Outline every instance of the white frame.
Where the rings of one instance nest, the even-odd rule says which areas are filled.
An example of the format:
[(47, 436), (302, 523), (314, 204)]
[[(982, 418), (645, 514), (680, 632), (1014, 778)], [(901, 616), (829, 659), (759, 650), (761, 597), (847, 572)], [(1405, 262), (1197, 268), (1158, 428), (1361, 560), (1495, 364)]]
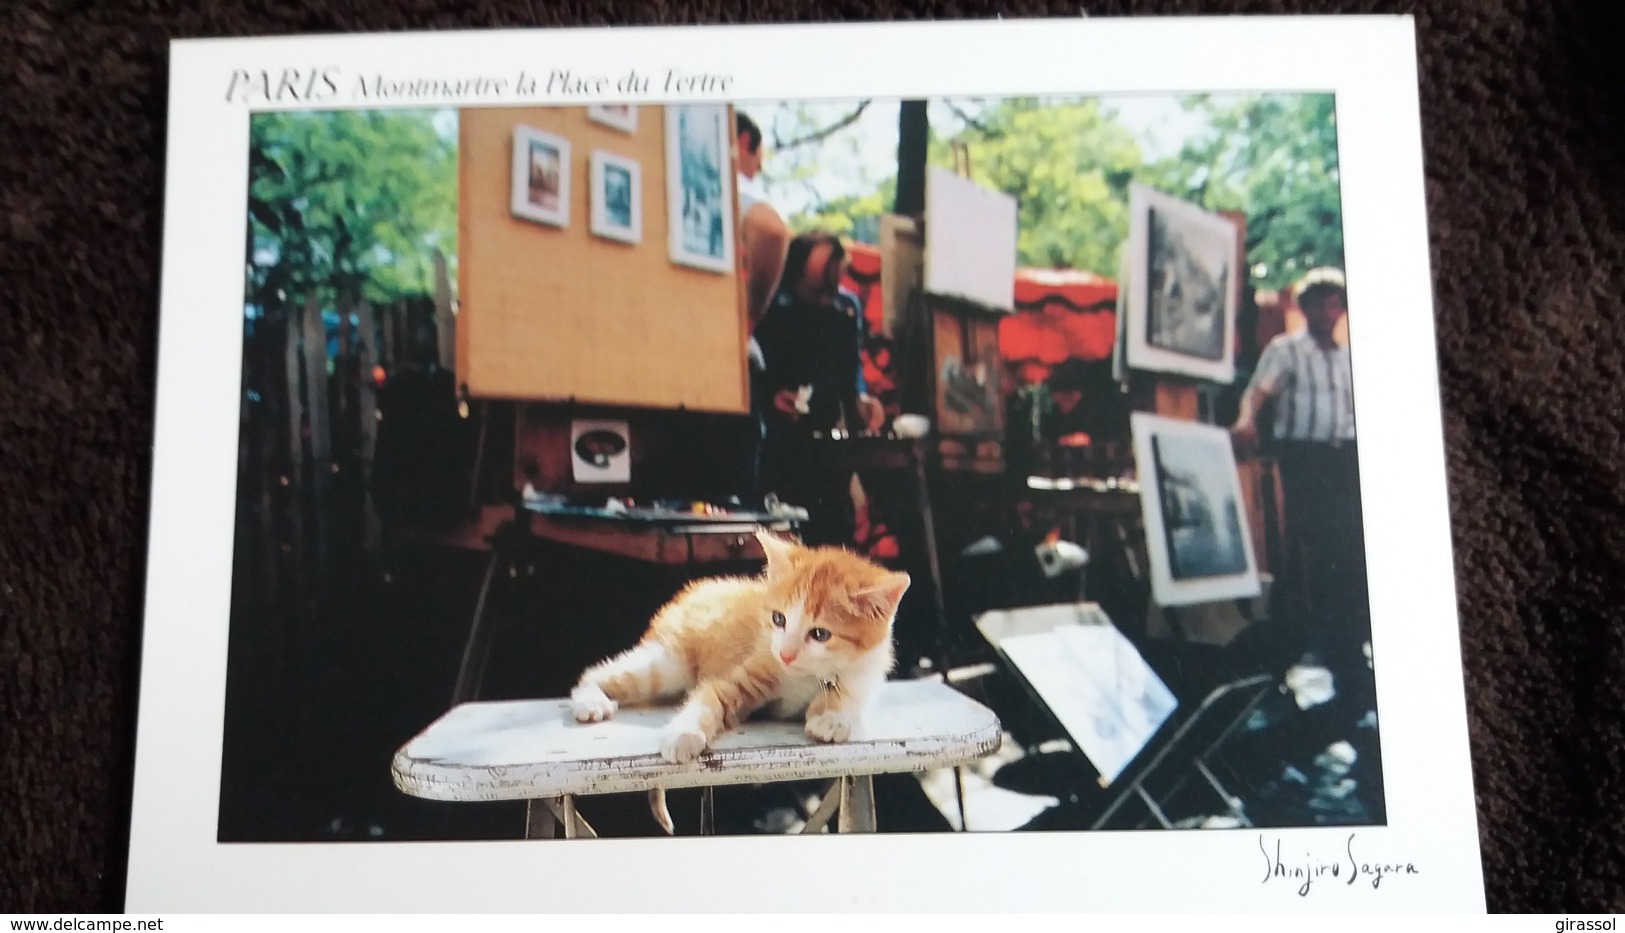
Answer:
[(634, 104), (626, 104), (624, 113), (610, 108), (621, 105), (606, 102), (589, 105), (587, 109), (587, 116), (590, 121), (630, 134), (636, 131), (638, 119), (638, 107)]
[[(1124, 247), (1128, 272), (1125, 332), (1127, 338), (1126, 361), (1129, 369), (1176, 374), (1223, 384), (1230, 384), (1235, 378), (1234, 354), (1238, 297), (1236, 277), (1246, 272), (1235, 267), (1238, 228), (1223, 217), (1153, 188), (1136, 183), (1130, 185), (1130, 233)], [(1154, 345), (1148, 340), (1146, 332), (1149, 310), (1147, 289), (1150, 283), (1147, 252), (1149, 228), (1148, 217), (1152, 208), (1181, 224), (1202, 229), (1224, 239), (1227, 249), (1225, 263), (1231, 270), (1225, 296), (1221, 359), (1211, 360)]]
[[(733, 139), (727, 104), (673, 104), (665, 107), (665, 174), (669, 251), (672, 262), (697, 269), (726, 274), (735, 272), (735, 251), (734, 236), (737, 219), (733, 188), (735, 169), (733, 162)], [(723, 255), (719, 257), (687, 251), (683, 243), (682, 216), (683, 198), (679, 122), (682, 110), (720, 110), (723, 118), (719, 121), (718, 146), (722, 158), (720, 188), (723, 216)]]
[[(641, 165), (633, 159), (602, 150), (594, 150), (590, 157), (590, 183), (589, 198), (591, 219), (590, 224), (591, 232), (598, 237), (635, 245), (642, 241), (643, 196), (642, 192)], [(612, 223), (608, 215), (605, 194), (607, 171), (611, 166), (628, 172), (630, 179), (630, 225), (622, 228)]]
[[(1256, 557), (1246, 513), (1246, 507), (1229, 431), (1221, 427), (1137, 412), (1130, 417), (1152, 588), (1153, 601), (1159, 606), (1170, 607), (1259, 596), (1261, 590)], [(1165, 520), (1160, 493), (1161, 477), (1155, 466), (1153, 438), (1178, 436), (1210, 443), (1223, 452), (1226, 459), (1226, 494), (1233, 496), (1241, 517), (1239, 525), (1246, 565), (1241, 573), (1185, 580), (1175, 579), (1171, 572), (1171, 560), (1165, 534)]]
[[(511, 213), (516, 217), (563, 229), (569, 227), (572, 186), (571, 146), (569, 140), (549, 132), (526, 126), (516, 126), (513, 135), (510, 204)], [(532, 203), (529, 198), (529, 174), (531, 146), (536, 143), (554, 147), (560, 154), (560, 205), (555, 212)]]
[[(577, 419), (571, 421), (570, 444), (570, 457), (573, 481), (584, 484), (608, 484), (629, 482), (631, 478), (631, 451), (632, 439), (628, 421), (623, 420)], [(609, 463), (601, 468), (581, 458), (576, 450), (576, 445), (583, 435), (595, 431), (606, 431), (617, 435), (625, 440), (625, 445), (620, 452), (611, 456)]]
[[(1484, 881), (1471, 773), (1439, 393), (1413, 20), (1410, 16), (1115, 18), (658, 28), (481, 31), (177, 41), (171, 44), (149, 531), (125, 910), (131, 913), (412, 913), (657, 911), (778, 912), (808, 906), (805, 885), (787, 884), (787, 861), (808, 853), (828, 868), (819, 906), (828, 911), (1315, 913), (1319, 914), (1484, 912)], [(436, 79), (402, 107), (557, 105), (541, 88), (451, 92), (471, 74), (516, 75), (542, 62), (588, 74), (646, 73), (655, 60), (729, 77), (729, 87), (690, 92), (690, 101), (1090, 95), (1335, 92), (1353, 360), (1361, 432), (1359, 453), (1386, 790), (1387, 826), (1283, 830), (1071, 832), (685, 839), (448, 843), (222, 844), (217, 840), (236, 503), (243, 283), (250, 111), (378, 107), (356, 87), (364, 74)], [(1261, 881), (1260, 846), (1281, 843), (1287, 860), (1345, 862), (1351, 846), (1362, 860), (1413, 864), (1419, 872), (1352, 884), (1322, 878), (1301, 898), (1298, 880)], [(279, 73), (292, 62), (333, 61), (336, 91), (319, 101), (247, 102), (224, 94), (237, 71)], [(659, 104), (660, 84), (624, 98)], [(865, 68), (830, 68), (831, 48)]]

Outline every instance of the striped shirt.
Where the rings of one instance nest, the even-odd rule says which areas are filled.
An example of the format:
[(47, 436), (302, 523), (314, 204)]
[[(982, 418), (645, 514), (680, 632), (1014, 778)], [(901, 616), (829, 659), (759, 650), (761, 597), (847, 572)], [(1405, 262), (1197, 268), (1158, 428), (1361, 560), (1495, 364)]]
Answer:
[(1350, 356), (1347, 346), (1324, 351), (1305, 330), (1292, 334), (1282, 334), (1268, 344), (1261, 355), (1249, 388), (1275, 400), (1274, 433), (1277, 440), (1350, 441), (1355, 440), (1355, 427)]

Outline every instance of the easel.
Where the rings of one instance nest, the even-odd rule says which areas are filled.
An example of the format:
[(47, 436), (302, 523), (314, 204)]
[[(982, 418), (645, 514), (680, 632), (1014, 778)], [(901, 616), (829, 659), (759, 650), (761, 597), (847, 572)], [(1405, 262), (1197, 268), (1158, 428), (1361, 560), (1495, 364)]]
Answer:
[[(1228, 679), (1207, 693), (1152, 756), (1133, 772), (1133, 776), (1090, 827), (1104, 829), (1129, 801), (1138, 799), (1152, 820), (1167, 830), (1175, 825), (1166, 812), (1167, 805), (1196, 777), (1212, 790), (1228, 816), (1240, 826), (1251, 826), (1244, 803), (1224, 785), (1212, 764), (1228, 740), (1273, 689), (1280, 689), (1280, 677), (1262, 673)], [(1231, 628), (1233, 634), (1256, 620), (1257, 612), (1243, 612), (1234, 600), (1179, 606), (1159, 606), (1152, 595), (1145, 536), (1150, 531), (1140, 524), (1135, 534), (1126, 533), (1128, 523), (1119, 522), (1118, 529), (1126, 567), (1132, 568), (1138, 589), (1145, 597), (1146, 614), (1142, 634), (1150, 637), (1152, 621), (1160, 621), (1182, 646), (1208, 639), (1193, 638), (1193, 629)], [(1191, 381), (1130, 372), (1130, 391), (1138, 409), (1197, 422), (1213, 422), (1215, 389)], [(1185, 769), (1166, 790), (1154, 793), (1149, 784), (1172, 767)], [(1274, 511), (1272, 496), (1264, 496), (1265, 538), (1270, 543)]]

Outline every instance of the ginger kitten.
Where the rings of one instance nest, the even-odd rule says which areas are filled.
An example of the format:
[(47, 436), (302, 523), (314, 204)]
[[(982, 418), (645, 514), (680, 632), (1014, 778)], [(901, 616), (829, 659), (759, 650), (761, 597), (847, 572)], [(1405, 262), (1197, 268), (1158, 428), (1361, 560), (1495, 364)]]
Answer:
[[(607, 720), (619, 706), (656, 703), (687, 697), (662, 734), (660, 753), (671, 763), (693, 762), (719, 736), (758, 711), (782, 720), (805, 715), (805, 734), (820, 742), (844, 742), (860, 732), (867, 704), (895, 664), (891, 635), (897, 607), (911, 580), (906, 573), (893, 572), (840, 548), (807, 548), (760, 529), (756, 534), (768, 561), (760, 577), (721, 577), (695, 581), (657, 612), (637, 646), (587, 669), (570, 695), (573, 714), (582, 723)], [(662, 791), (649, 795), (656, 816), (669, 834), (672, 830)]]

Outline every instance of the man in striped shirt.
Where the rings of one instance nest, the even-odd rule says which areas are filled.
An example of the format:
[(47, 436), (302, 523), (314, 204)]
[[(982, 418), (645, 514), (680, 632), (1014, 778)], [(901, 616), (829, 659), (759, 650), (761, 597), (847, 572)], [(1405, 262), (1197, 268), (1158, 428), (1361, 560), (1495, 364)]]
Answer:
[(1347, 311), (1344, 277), (1337, 269), (1315, 269), (1295, 287), (1295, 300), (1306, 322), (1305, 330), (1279, 335), (1264, 350), (1241, 401), (1238, 418), (1232, 429), (1240, 447), (1247, 448), (1258, 442), (1257, 416), (1270, 404), (1273, 417), (1273, 449), (1279, 468), (1282, 489), (1287, 577), (1283, 593), (1296, 605), (1282, 614), (1297, 619), (1309, 650), (1337, 676), (1339, 692), (1363, 687), (1369, 675), (1363, 646), (1369, 637), (1369, 615), (1350, 353), (1334, 336)]

